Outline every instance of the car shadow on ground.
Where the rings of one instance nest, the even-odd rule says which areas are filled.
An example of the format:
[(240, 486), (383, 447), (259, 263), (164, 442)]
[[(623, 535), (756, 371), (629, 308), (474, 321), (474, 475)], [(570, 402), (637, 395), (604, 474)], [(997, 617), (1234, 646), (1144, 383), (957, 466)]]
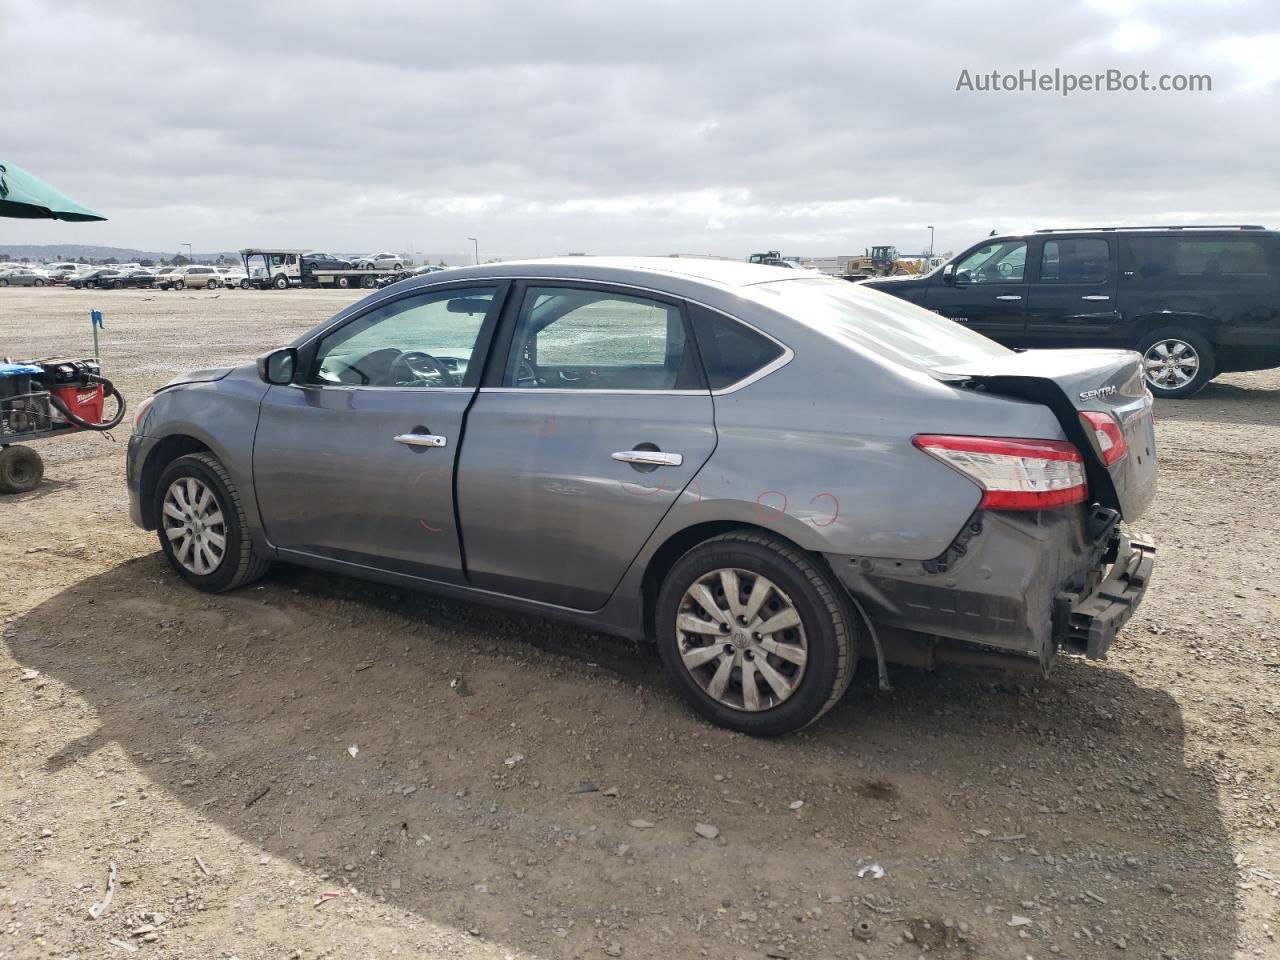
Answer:
[[(5, 637), (15, 661), (67, 686), (92, 712), (74, 735), (49, 742), (41, 773), (50, 791), (89, 781), (93, 754), (115, 743), (155, 788), (241, 838), (250, 849), (308, 870), (319, 889), (349, 884), (421, 918), (531, 956), (600, 955), (618, 945), (628, 957), (854, 955), (853, 925), (880, 924), (882, 944), (907, 929), (937, 957), (1019, 957), (1057, 945), (1064, 956), (1097, 956), (1123, 943), (1143, 956), (1227, 956), (1235, 943), (1237, 919), (1232, 855), (1213, 779), (1185, 756), (1183, 719), (1174, 699), (1117, 670), (1069, 661), (1048, 681), (1028, 682), (993, 674), (893, 670), (893, 693), (878, 692), (865, 663), (849, 696), (812, 729), (782, 740), (755, 741), (705, 725), (667, 692), (653, 651), (544, 621), (287, 567), (239, 593), (210, 597), (186, 588), (154, 554), (90, 578), (50, 598), (10, 625)], [(146, 825), (140, 842), (87, 844), (82, 855), (149, 876)], [(887, 871), (882, 880), (857, 879), (857, 868), (873, 859)], [(721, 835), (710, 841), (694, 834), (695, 821), (715, 826)]]

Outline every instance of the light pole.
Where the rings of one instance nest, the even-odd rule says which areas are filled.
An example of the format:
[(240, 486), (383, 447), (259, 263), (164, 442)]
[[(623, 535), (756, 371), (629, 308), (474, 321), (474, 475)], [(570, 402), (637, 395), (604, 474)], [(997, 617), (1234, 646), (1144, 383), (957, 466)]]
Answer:
[(475, 250), (475, 264), (479, 264), (478, 249), (478, 242), (477, 238), (473, 237), (468, 237), (467, 239), (473, 242)]
[(934, 248), (934, 226), (928, 226), (930, 233), (929, 257), (932, 261)]
[(193, 263), (193, 258), (192, 245), (187, 242), (183, 242), (180, 246), (186, 246), (188, 249), (188, 261)]

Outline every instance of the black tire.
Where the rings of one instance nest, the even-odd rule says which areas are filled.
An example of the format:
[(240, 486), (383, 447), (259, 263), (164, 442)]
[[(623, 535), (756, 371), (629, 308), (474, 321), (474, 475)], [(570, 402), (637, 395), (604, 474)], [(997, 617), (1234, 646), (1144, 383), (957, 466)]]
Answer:
[(211, 290), (215, 290), (220, 287), (220, 283), (214, 279), (210, 279), (206, 285), (206, 289)]
[(279, 275), (273, 279), (273, 286), (277, 289), (283, 290), (289, 288), (290, 284), (288, 278), (283, 275)]
[(0, 286), (9, 286), (9, 281), (5, 278), (0, 278)]
[(33, 282), (34, 287), (41, 287), (45, 285), (45, 281), (37, 277)]
[(181, 290), (185, 289), (185, 281), (183, 280), (179, 279), (174, 281), (172, 285), (172, 289), (177, 290)]
[[(1152, 331), (1138, 341), (1134, 348), (1143, 356), (1143, 369), (1148, 387), (1156, 397), (1172, 399), (1188, 398), (1196, 394), (1216, 376), (1216, 358), (1211, 344), (1200, 334), (1190, 329), (1177, 327), (1167, 327)], [(1154, 352), (1160, 344), (1181, 343), (1194, 353), (1197, 365), (1194, 375), (1187, 383), (1175, 386), (1155, 382), (1148, 373), (1147, 363), (1149, 359), (1158, 360), (1160, 356)]]
[(239, 282), (239, 287), (243, 290), (247, 290), (251, 289), (252, 285), (250, 281), (247, 278)]
[(88, 281), (84, 284), (84, 288), (89, 289), (95, 289), (98, 285), (98, 281)]
[[(157, 521), (157, 532), (163, 552), (175, 571), (189, 583), (203, 592), (217, 593), (233, 590), (261, 578), (269, 568), (271, 561), (254, 553), (247, 521), (240, 496), (225, 468), (212, 453), (194, 453), (177, 458), (162, 471), (154, 493), (153, 511)], [(224, 519), (225, 550), (220, 564), (209, 574), (201, 575), (189, 570), (178, 561), (172, 541), (165, 532), (163, 507), (166, 494), (172, 484), (183, 477), (195, 477), (211, 490)]]
[(36, 451), (23, 445), (11, 445), (0, 450), (0, 494), (14, 494), (27, 492), (35, 488), (43, 478), (44, 468), (42, 459)]
[(371, 289), (375, 287), (377, 283), (376, 279), (373, 275), (369, 275), (362, 278), (361, 286), (366, 289)]
[[(792, 733), (812, 723), (834, 706), (848, 689), (857, 660), (858, 623), (843, 589), (817, 559), (793, 546), (759, 533), (744, 531), (717, 536), (693, 548), (677, 561), (664, 579), (655, 608), (658, 648), (669, 680), (699, 713), (716, 724), (753, 736), (767, 737)], [(806, 635), (808, 659), (795, 691), (778, 705), (753, 713), (721, 703), (703, 689), (682, 662), (675, 623), (686, 591), (702, 577), (721, 568), (732, 568), (765, 576), (790, 598)]]
[(350, 288), (351, 284), (351, 278), (344, 276), (338, 276), (335, 281), (337, 287), (344, 289)]
[(120, 281), (112, 281), (108, 282), (107, 287), (110, 289), (120, 289)]

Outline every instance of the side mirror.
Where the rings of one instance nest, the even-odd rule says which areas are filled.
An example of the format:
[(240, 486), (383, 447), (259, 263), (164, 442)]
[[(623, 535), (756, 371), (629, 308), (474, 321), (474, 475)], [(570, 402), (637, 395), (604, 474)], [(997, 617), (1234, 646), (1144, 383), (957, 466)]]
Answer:
[(290, 347), (276, 350), (261, 356), (257, 359), (257, 368), (260, 379), (267, 384), (276, 385), (286, 385), (292, 382), (296, 373), (298, 354), (295, 348)]
[(953, 286), (955, 283), (955, 266), (952, 264), (946, 264), (943, 268), (941, 275), (942, 282), (946, 285)]

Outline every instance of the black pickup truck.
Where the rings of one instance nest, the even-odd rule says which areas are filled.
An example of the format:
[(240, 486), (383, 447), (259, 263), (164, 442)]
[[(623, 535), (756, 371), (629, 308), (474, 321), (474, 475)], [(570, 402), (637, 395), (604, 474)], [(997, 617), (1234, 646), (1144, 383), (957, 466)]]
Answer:
[(1221, 226), (1121, 227), (1039, 231), (1029, 234), (988, 237), (925, 276), (865, 280), (863, 284), (929, 308), (1011, 347), (1041, 348), (1126, 346), (1141, 352), (1148, 386), (1159, 397), (1183, 398), (1195, 394), (1218, 373), (1280, 367), (1280, 233), (1251, 225)]

